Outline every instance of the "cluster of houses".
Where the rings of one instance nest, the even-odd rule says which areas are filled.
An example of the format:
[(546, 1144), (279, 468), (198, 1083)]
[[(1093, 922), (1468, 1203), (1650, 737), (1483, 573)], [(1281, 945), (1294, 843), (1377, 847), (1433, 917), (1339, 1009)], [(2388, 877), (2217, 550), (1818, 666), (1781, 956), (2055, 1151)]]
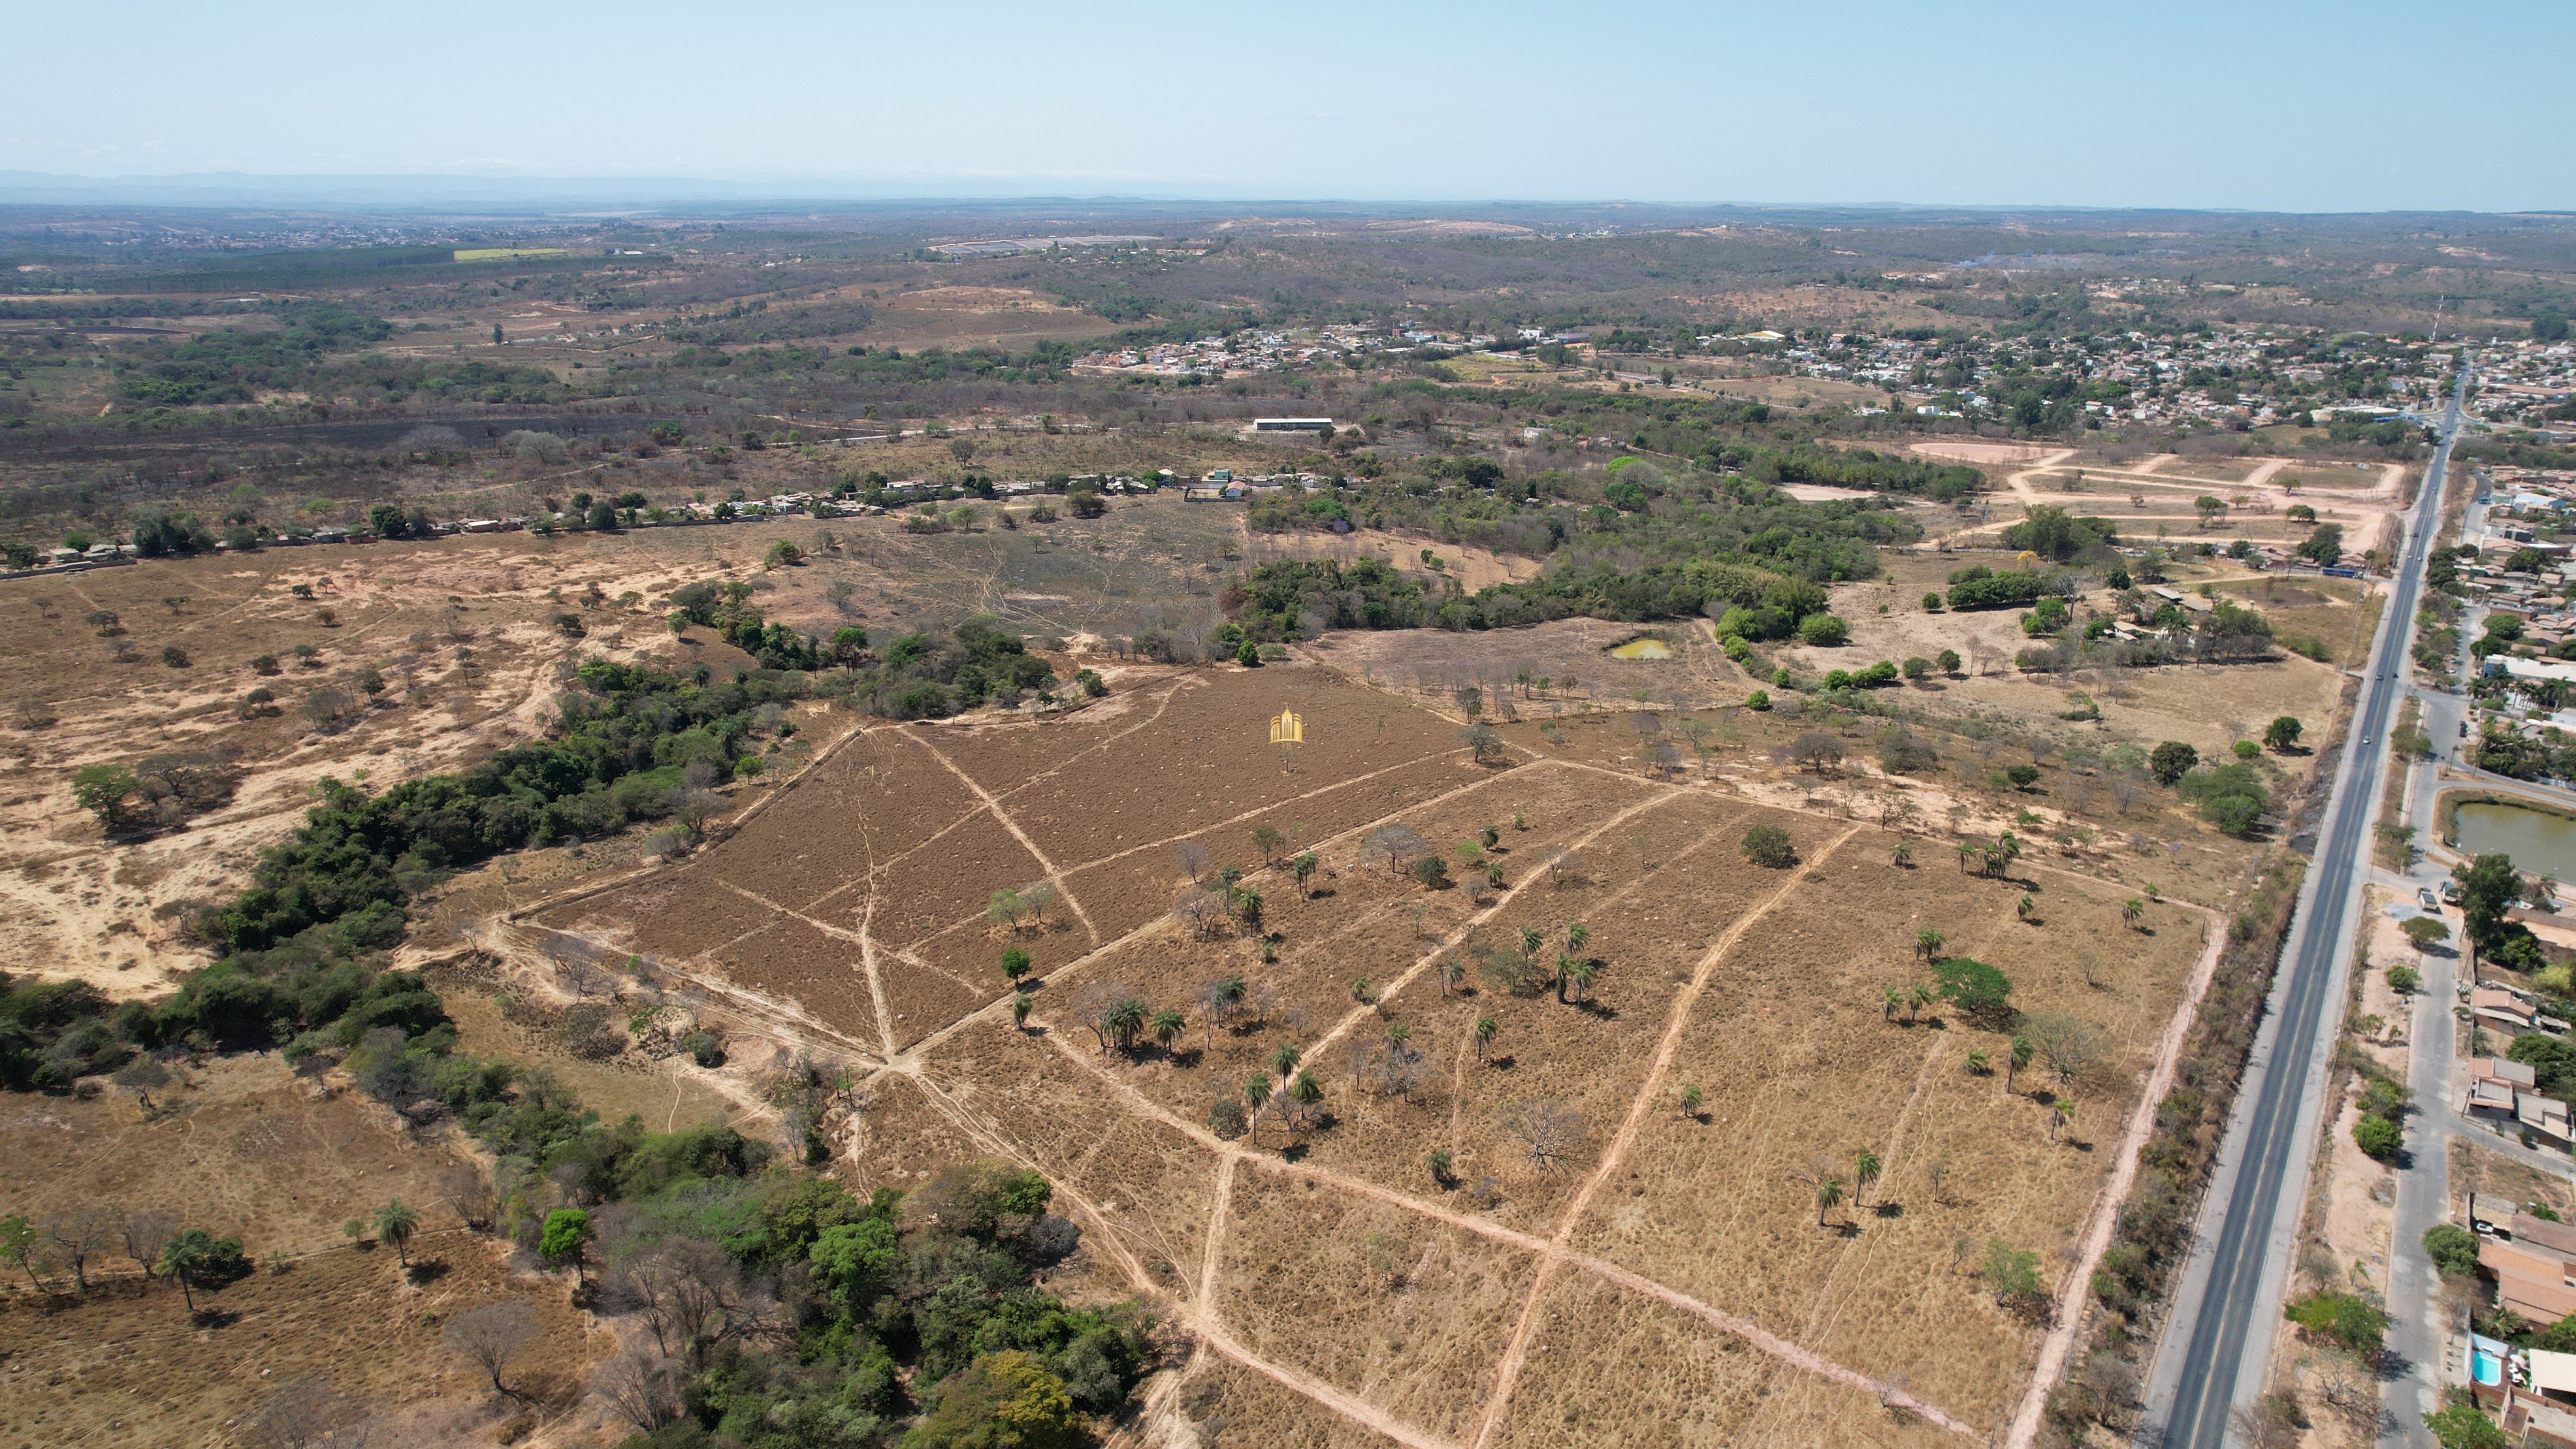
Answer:
[(2481, 348), (2476, 394), (2468, 404), (2469, 410), (2488, 425), (2517, 425), (2531, 429), (2549, 441), (2576, 441), (2576, 421), (2550, 416), (2576, 395), (2576, 347), (2565, 340), (2527, 340), (2516, 343), (2497, 343)]
[[(2472, 1193), (2466, 1211), (2479, 1242), (2479, 1266), (2496, 1279), (2499, 1303), (2535, 1324), (2553, 1323), (2576, 1311), (2576, 1227), (2537, 1216), (2513, 1200)], [(2464, 1374), (2477, 1401), (2492, 1412), (2515, 1442), (2576, 1448), (2576, 1354), (2525, 1348), (2472, 1332)]]

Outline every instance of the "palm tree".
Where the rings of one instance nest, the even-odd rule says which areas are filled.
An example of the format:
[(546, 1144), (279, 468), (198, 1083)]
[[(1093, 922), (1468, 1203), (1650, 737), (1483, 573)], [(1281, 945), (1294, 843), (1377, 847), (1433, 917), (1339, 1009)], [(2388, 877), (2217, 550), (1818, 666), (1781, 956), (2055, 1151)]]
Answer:
[(1323, 1091), (1311, 1068), (1299, 1070), (1287, 1093), (1290, 1099), (1298, 1107), (1301, 1120), (1311, 1115), (1313, 1107), (1321, 1098)]
[(1969, 861), (1982, 855), (1982, 848), (1975, 843), (1963, 842), (1957, 846), (1957, 857), (1960, 873), (1966, 873)]
[(1479, 1016), (1474, 1025), (1474, 1036), (1478, 1057), (1481, 1062), (1485, 1057), (1488, 1049), (1497, 1032), (1497, 1024), (1495, 1018), (1490, 1015)]
[(1942, 932), (1927, 928), (1916, 932), (1915, 947), (1917, 955), (1928, 964), (1937, 958), (1946, 940)]
[(1272, 1072), (1284, 1082), (1288, 1080), (1294, 1071), (1301, 1055), (1299, 1049), (1292, 1043), (1283, 1043), (1270, 1054), (1268, 1061)]
[(1843, 1198), (1843, 1184), (1839, 1175), (1829, 1173), (1820, 1176), (1816, 1184), (1815, 1195), (1818, 1211), (1817, 1225), (1820, 1229), (1826, 1226), (1826, 1214), (1840, 1204)]
[(1930, 1004), (1934, 998), (1934, 994), (1929, 986), (1918, 982), (1912, 986), (1908, 1003), (1909, 1024), (1915, 1019), (1917, 1013)]
[(1912, 854), (1909, 843), (1900, 841), (1893, 846), (1890, 855), (1891, 865), (1901, 868), (1910, 865), (1912, 861)]
[(379, 1238), (396, 1246), (400, 1265), (407, 1269), (407, 1241), (416, 1231), (419, 1221), (418, 1212), (397, 1198), (388, 1202), (373, 1214), (373, 1225)]
[(1146, 1003), (1136, 998), (1128, 998), (1112, 1007), (1103, 1021), (1115, 1038), (1122, 1052), (1132, 1052), (1139, 1032), (1145, 1028), (1151, 1015)]
[(1865, 1206), (1869, 1189), (1880, 1176), (1882, 1164), (1877, 1154), (1865, 1147), (1857, 1152), (1854, 1179), (1855, 1190), (1854, 1197), (1857, 1204)]
[(1525, 927), (1520, 930), (1521, 951), (1524, 957), (1534, 959), (1543, 941), (1543, 934), (1535, 928)]
[(1565, 938), (1568, 949), (1575, 954), (1580, 955), (1585, 954), (1591, 934), (1587, 926), (1579, 922), (1568, 924), (1565, 930)]
[(188, 1229), (172, 1237), (164, 1248), (160, 1265), (164, 1273), (180, 1283), (188, 1312), (193, 1313), (193, 1280), (211, 1261), (215, 1244), (210, 1234), (201, 1229)]
[(1249, 1130), (1257, 1142), (1258, 1126), (1266, 1106), (1272, 1095), (1272, 1085), (1267, 1075), (1256, 1073), (1245, 1082), (1242, 1093), (1253, 1109)]
[(2144, 913), (2143, 901), (2133, 896), (2124, 901), (2122, 908), (2122, 918), (2124, 926), (2135, 930)]
[(2051, 1115), (2050, 1140), (2052, 1144), (2057, 1140), (2060, 1128), (2071, 1125), (2075, 1112), (2075, 1103), (2071, 1097), (2059, 1096), (2053, 1100)]
[(1155, 1012), (1150, 1019), (1150, 1028), (1159, 1045), (1169, 1054), (1173, 1043), (1181, 1034), (1185, 1026), (1185, 1018), (1181, 1011), (1168, 1007)]
[(2027, 922), (2031, 918), (2036, 904), (2033, 897), (2025, 893), (2018, 900), (2016, 906), (2017, 919)]
[(1401, 1022), (1390, 1022), (1385, 1030), (1383, 1039), (1390, 1047), (1399, 1048), (1408, 1043), (1411, 1035), (1409, 1026)]
[(1892, 1023), (1895, 1011), (1904, 998), (1899, 989), (1889, 988), (1883, 994), (1883, 1020)]
[(1012, 1000), (1010, 1011), (1016, 1027), (1025, 1029), (1025, 1023), (1032, 1006), (1031, 998), (1025, 994), (1017, 994)]
[(1989, 1061), (1986, 1053), (1981, 1050), (1972, 1050), (1966, 1054), (1966, 1069), (1975, 1074), (1985, 1074), (1989, 1069)]
[(2014, 1071), (2028, 1066), (2036, 1050), (2026, 1036), (2016, 1035), (2010, 1038), (2007, 1077), (2007, 1094), (2011, 1094)]
[(1576, 989), (1575, 994), (1578, 1000), (1586, 996), (1592, 983), (1597, 977), (1601, 968), (1589, 958), (1579, 958), (1572, 961), (1568, 970)]

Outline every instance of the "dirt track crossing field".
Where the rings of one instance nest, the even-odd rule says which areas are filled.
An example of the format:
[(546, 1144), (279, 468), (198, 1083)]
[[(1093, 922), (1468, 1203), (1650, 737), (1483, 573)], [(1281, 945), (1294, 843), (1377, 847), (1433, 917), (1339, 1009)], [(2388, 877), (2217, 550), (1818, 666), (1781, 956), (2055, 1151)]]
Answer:
[[(1086, 1221), (1096, 1273), (1147, 1299), (1195, 1345), (1177, 1388), (1152, 1391), (1150, 1413), (1216, 1417), (1277, 1442), (1394, 1442), (1465, 1449), (1528, 1443), (1953, 1443), (2003, 1425), (2022, 1396), (2047, 1326), (2036, 1304), (2008, 1311), (1976, 1276), (1990, 1240), (2037, 1254), (2052, 1302), (2201, 947), (2198, 912), (2161, 902), (2125, 931), (2117, 885), (2042, 870), (1998, 881), (1893, 860), (1894, 835), (1850, 820), (1763, 807), (1722, 786), (1560, 763), (1514, 726), (1511, 768), (1473, 764), (1452, 721), (1316, 668), (1125, 673), (1091, 710), (1043, 725), (880, 725), (847, 742), (736, 835), (692, 860), (531, 915), (524, 938), (627, 953), (773, 1001), (862, 1081), (868, 1108), (843, 1173), (859, 1191), (985, 1152), (1037, 1165)], [(2071, 1077), (1970, 1071), (1970, 1052), (2000, 1061), (2004, 1040), (1940, 1011), (1889, 1012), (1881, 997), (1924, 978), (1913, 939), (1926, 926), (2011, 977), (2024, 1012), (2063, 1011), (2100, 1026), (2107, 1049)], [(1477, 962), (1535, 932), (1549, 961), (1581, 921), (1602, 974), (1576, 1001), (1482, 981)], [(1326, 1090), (1306, 1122), (1271, 1109), (1238, 1135), (1210, 1115), (1288, 1045)], [(1191, 930), (1171, 910), (1189, 886), (1184, 840), (1262, 895), (1260, 926)], [(1081, 1005), (1107, 988), (1187, 1017), (1172, 1041), (1104, 1050)], [(1428, 890), (1361, 847), (1384, 824), (1414, 829), (1450, 861), (1452, 885)], [(1819, 1225), (1811, 1175), (1869, 1149), (1884, 1167)], [(1040, 919), (1014, 929), (987, 918), (991, 893), (1043, 881), (1056, 893)], [(1037, 961), (1028, 1028), (1014, 1029), (998, 955), (1018, 943)], [(1222, 1025), (1202, 1020), (1200, 986), (1239, 973), (1259, 1004)], [(1754, 824), (1787, 830), (1798, 865), (1757, 869), (1738, 847)], [(1310, 894), (1254, 843), (1258, 826), (1319, 857)], [(1542, 1105), (1570, 1124), (1570, 1142), (1542, 1159), (1514, 1125)], [(1424, 1058), (1400, 1091), (1369, 1074), (1392, 1034)], [(1266, 721), (1285, 705), (1306, 716), (1307, 745), (1285, 757), (1267, 742)], [(2072, 1126), (2050, 1133), (2058, 1097), (2077, 1101)], [(1697, 1119), (1679, 1110), (1683, 1084), (1706, 1093)]]

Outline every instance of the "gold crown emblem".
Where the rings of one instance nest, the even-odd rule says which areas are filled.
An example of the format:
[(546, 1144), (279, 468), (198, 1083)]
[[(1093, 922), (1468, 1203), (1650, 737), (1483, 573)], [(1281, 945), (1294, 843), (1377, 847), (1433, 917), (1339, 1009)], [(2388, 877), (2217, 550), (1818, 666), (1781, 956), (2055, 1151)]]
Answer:
[(1270, 722), (1269, 733), (1270, 742), (1274, 744), (1300, 744), (1304, 742), (1303, 719), (1292, 710), (1284, 710)]

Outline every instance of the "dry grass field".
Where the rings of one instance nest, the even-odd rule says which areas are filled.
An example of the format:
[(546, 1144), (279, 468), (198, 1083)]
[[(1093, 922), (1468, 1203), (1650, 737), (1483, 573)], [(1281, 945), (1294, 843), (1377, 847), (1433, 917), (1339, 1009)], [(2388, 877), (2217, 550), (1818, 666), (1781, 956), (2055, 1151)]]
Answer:
[[(1926, 1443), (1987, 1434), (2015, 1410), (2045, 1318), (2000, 1306), (1976, 1275), (1990, 1240), (2035, 1253), (2054, 1294), (2202, 943), (2202, 912), (2167, 900), (2123, 930), (2118, 883), (2035, 864), (2004, 880), (1966, 880), (1944, 861), (1892, 864), (1895, 836), (1842, 814), (1772, 807), (1704, 771), (1656, 778), (1621, 765), (1609, 731), (1580, 729), (1560, 748), (1529, 722), (1505, 725), (1511, 764), (1472, 763), (1450, 718), (1329, 670), (1293, 664), (1254, 671), (1121, 670), (1093, 708), (1047, 724), (876, 725), (851, 735), (738, 834), (698, 855), (523, 914), (500, 943), (516, 963), (639, 955), (657, 972), (765, 1011), (858, 1073), (867, 1104), (841, 1167), (855, 1188), (909, 1181), (965, 1154), (1000, 1152), (1044, 1169), (1093, 1234), (1086, 1267), (1102, 1289), (1143, 1294), (1196, 1345), (1177, 1380), (1149, 1392), (1149, 1414), (1263, 1441), (1461, 1446), (1564, 1442), (1775, 1442)], [(2096, 1024), (2108, 1049), (2072, 1077), (1970, 1071), (1968, 1052), (2000, 1062), (2003, 1039), (1942, 1011), (1889, 1013), (1880, 997), (1923, 979), (1914, 933), (1927, 927), (2012, 977), (2019, 1007)], [(1580, 921), (1600, 974), (1576, 1000), (1510, 990), (1476, 964), (1537, 934), (1544, 960)], [(1265, 1111), (1240, 1135), (1212, 1113), (1288, 1046), (1322, 1089), (1305, 1112)], [(1231, 865), (1263, 900), (1259, 922), (1190, 929), (1172, 911), (1192, 874)], [(1179, 1033), (1120, 1051), (1085, 1024), (1102, 992), (1184, 1012)], [(1452, 881), (1430, 890), (1362, 848), (1386, 824), (1406, 826), (1450, 859)], [(1863, 1148), (1883, 1162), (1876, 1182), (1819, 1221), (1810, 1177), (1823, 1157), (1845, 1178)], [(1058, 893), (1039, 924), (989, 920), (987, 896), (1040, 880)], [(1013, 1026), (999, 953), (1017, 943), (1037, 958), (1027, 1025)], [(1799, 859), (1783, 871), (1748, 864), (1738, 846), (1753, 825), (1785, 829)], [(1200, 987), (1240, 974), (1259, 1010), (1204, 1020)], [(1320, 862), (1304, 889), (1252, 836), (1265, 826)], [(1285, 756), (1266, 743), (1265, 721), (1285, 706), (1306, 716), (1307, 745)], [(1408, 1073), (1380, 1071), (1391, 1039), (1420, 1057)], [(1706, 1093), (1698, 1119), (1681, 1112), (1684, 1084)], [(2056, 1099), (2078, 1108), (2052, 1141)]]

